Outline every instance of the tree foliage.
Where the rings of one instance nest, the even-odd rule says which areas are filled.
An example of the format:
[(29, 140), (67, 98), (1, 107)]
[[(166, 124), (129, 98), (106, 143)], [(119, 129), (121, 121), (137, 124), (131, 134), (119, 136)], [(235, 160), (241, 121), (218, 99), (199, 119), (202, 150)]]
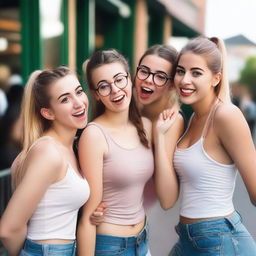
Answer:
[(240, 76), (240, 83), (246, 85), (250, 90), (255, 101), (256, 97), (256, 56), (252, 56), (247, 59), (244, 67), (241, 71)]

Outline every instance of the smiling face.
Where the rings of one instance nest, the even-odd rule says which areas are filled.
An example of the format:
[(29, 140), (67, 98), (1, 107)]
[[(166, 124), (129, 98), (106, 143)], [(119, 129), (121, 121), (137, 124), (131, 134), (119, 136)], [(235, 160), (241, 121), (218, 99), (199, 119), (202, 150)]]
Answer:
[[(165, 95), (169, 93), (168, 91), (172, 88), (171, 87), (170, 80), (167, 81), (166, 84), (160, 87), (155, 85), (154, 81), (153, 80), (152, 74), (150, 74), (148, 78), (144, 80), (140, 80), (136, 75), (135, 80), (135, 84), (137, 95), (138, 101), (143, 105), (148, 105), (160, 100)], [(159, 74), (159, 76), (170, 77), (171, 72), (172, 68), (172, 63), (156, 55), (146, 55), (142, 60), (139, 66), (145, 70), (150, 72)]]
[(87, 123), (88, 99), (80, 84), (80, 83), (75, 75), (69, 74), (59, 79), (55, 82), (49, 86), (49, 90), (48, 94), (50, 98), (50, 108), (41, 108), (41, 115), (45, 118), (52, 121), (54, 126), (59, 125), (68, 127), (74, 129), (80, 129), (84, 128)]
[(179, 93), (181, 102), (187, 104), (193, 104), (199, 101), (205, 100), (209, 99), (210, 100), (216, 96), (215, 92), (215, 88), (218, 84), (221, 77), (221, 73), (213, 74), (207, 65), (206, 58), (203, 56), (195, 54), (191, 52), (187, 52), (182, 54), (179, 60), (174, 80), (175, 86)]
[[(126, 110), (128, 110), (132, 95), (132, 84), (130, 78), (125, 69), (123, 65), (119, 62), (112, 62), (114, 63), (104, 64), (97, 68), (92, 71), (92, 80), (95, 90), (96, 88), (95, 95), (96, 99), (101, 101), (104, 105), (106, 111), (116, 112), (120, 112)], [(108, 89), (110, 89), (110, 92), (105, 94), (101, 92), (104, 92), (108, 86)], [(105, 95), (107, 96), (101, 96)]]

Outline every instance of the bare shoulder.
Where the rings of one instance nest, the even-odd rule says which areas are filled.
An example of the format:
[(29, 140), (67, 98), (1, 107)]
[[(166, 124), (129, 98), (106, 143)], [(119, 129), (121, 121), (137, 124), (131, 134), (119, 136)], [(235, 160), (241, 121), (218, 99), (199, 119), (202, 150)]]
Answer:
[(234, 105), (230, 103), (231, 104), (221, 104), (217, 109), (214, 118), (213, 127), (219, 137), (223, 139), (234, 137), (239, 135), (246, 134), (249, 130), (248, 125), (240, 109)]
[(26, 161), (33, 161), (33, 162), (37, 161), (39, 166), (40, 163), (44, 163), (44, 167), (46, 165), (51, 165), (57, 167), (61, 166), (63, 163), (63, 156), (61, 152), (60, 145), (53, 139), (46, 137), (45, 138), (38, 140), (30, 149), (26, 156)]
[(214, 116), (215, 121), (214, 122), (218, 125), (220, 125), (224, 123), (228, 123), (230, 122), (232, 123), (241, 120), (245, 120), (241, 111), (238, 107), (231, 103), (224, 103), (219, 105), (215, 113), (215, 118)]
[[(87, 125), (87, 126), (83, 131), (79, 139), (78, 146), (80, 151), (84, 148), (88, 148), (99, 151), (107, 152), (108, 147), (106, 139), (102, 130), (103, 129), (96, 125)], [(94, 146), (97, 145), (96, 147)]]
[(85, 129), (83, 131), (80, 137), (80, 138), (79, 142), (85, 140), (94, 140), (96, 141), (101, 140), (105, 140), (103, 132), (100, 127), (99, 127), (96, 125), (90, 124), (92, 125), (87, 125)]

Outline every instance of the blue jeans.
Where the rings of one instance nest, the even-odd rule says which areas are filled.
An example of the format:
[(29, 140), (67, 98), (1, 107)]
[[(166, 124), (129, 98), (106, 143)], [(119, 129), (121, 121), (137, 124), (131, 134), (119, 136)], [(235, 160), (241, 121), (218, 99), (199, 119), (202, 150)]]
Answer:
[(229, 217), (216, 219), (212, 219), (198, 222), (193, 224), (179, 224), (176, 226), (176, 230), (179, 236), (179, 240), (170, 252), (169, 256), (233, 256), (237, 255), (246, 256), (251, 256), (256, 255), (256, 244), (252, 237), (242, 223), (240, 215), (236, 213)]
[(35, 242), (28, 239), (25, 242), (23, 249), (20, 254), (19, 256), (75, 256), (76, 250), (76, 242), (74, 242), (67, 244), (40, 244)]
[(137, 236), (127, 237), (121, 237), (105, 235), (97, 234), (96, 239), (96, 243), (95, 256), (143, 256), (150, 255), (149, 251), (148, 242), (148, 225), (146, 224), (145, 226)]

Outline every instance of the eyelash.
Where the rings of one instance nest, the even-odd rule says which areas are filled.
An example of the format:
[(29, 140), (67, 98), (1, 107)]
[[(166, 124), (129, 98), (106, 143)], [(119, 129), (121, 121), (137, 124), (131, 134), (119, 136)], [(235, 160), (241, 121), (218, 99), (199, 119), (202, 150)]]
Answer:
[[(80, 89), (76, 91), (76, 93), (78, 96), (82, 94), (84, 91), (83, 89)], [(61, 103), (67, 103), (68, 101), (68, 97), (64, 97), (61, 101)]]

